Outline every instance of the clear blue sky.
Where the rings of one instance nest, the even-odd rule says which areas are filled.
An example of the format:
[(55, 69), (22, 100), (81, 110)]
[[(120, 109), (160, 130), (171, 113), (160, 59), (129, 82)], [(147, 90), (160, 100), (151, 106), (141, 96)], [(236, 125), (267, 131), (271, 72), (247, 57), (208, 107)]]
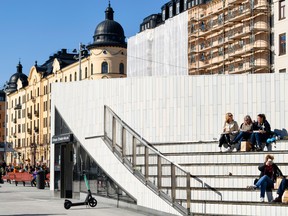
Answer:
[[(15, 71), (20, 57), (24, 72), (27, 76), (36, 59), (40, 65), (48, 59), (50, 55), (62, 48), (74, 49), (78, 47), (79, 42), (87, 43), (92, 42), (94, 30), (98, 23), (104, 20), (104, 12), (108, 4), (108, 0), (6, 0), (8, 1), (1, 0), (0, 13), (0, 88), (1, 89), (5, 83)], [(114, 15), (115, 20), (122, 24), (126, 37), (130, 37), (136, 34), (139, 30), (139, 25), (145, 17), (153, 13), (160, 13), (162, 5), (169, 0), (111, 0), (111, 4), (115, 12)]]

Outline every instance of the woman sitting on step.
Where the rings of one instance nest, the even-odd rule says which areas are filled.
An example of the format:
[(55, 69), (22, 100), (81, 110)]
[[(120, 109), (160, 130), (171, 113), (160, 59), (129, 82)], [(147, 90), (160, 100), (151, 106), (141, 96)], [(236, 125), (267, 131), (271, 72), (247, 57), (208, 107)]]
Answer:
[[(241, 124), (240, 129), (240, 133), (235, 137), (231, 143), (233, 145), (237, 145), (235, 144), (241, 143), (242, 139), (249, 140), (253, 130), (253, 123), (251, 117), (248, 115), (247, 114), (244, 118), (244, 122)], [(241, 146), (240, 144), (236, 146), (237, 151), (239, 151)]]
[(260, 174), (260, 178), (253, 183), (256, 185), (250, 186), (249, 186), (246, 188), (254, 190), (260, 188), (260, 202), (264, 202), (265, 192), (267, 189), (274, 188), (274, 184), (276, 181), (277, 177), (282, 176), (283, 176), (282, 172), (281, 171), (275, 163), (273, 163), (274, 157), (273, 155), (268, 155), (270, 154), (266, 155), (264, 164), (259, 166), (258, 168), (261, 173)]
[(224, 126), (223, 127), (223, 132), (219, 140), (219, 144), (220, 152), (222, 152), (222, 146), (227, 147), (230, 149), (231, 147), (231, 140), (233, 140), (238, 133), (239, 132), (239, 128), (238, 124), (233, 118), (233, 114), (231, 113), (226, 113)]
[(269, 123), (266, 119), (266, 116), (263, 114), (258, 114), (257, 118), (257, 122), (254, 122), (253, 127), (253, 132), (251, 136), (251, 138), (252, 148), (258, 150), (256, 151), (261, 151), (263, 150), (262, 145), (263, 142), (266, 143), (266, 141), (271, 135), (271, 128)]

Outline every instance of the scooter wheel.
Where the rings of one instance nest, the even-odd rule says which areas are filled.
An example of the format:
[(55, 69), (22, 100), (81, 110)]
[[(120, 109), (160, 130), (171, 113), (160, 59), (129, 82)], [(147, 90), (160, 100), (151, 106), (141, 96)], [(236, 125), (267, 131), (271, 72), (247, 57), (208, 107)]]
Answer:
[(92, 207), (96, 207), (97, 205), (97, 200), (96, 199), (92, 197), (92, 199), (91, 197), (88, 201), (89, 206)]
[(64, 208), (68, 210), (69, 209), (71, 208), (72, 204), (72, 202), (68, 200), (65, 200), (64, 204)]

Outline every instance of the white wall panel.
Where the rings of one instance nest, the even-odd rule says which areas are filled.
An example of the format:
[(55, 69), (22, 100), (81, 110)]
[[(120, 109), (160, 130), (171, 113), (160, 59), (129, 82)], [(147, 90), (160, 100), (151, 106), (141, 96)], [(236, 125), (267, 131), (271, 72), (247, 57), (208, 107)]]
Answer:
[(188, 75), (188, 12), (184, 12), (164, 22), (165, 23), (153, 29), (146, 30), (128, 39), (128, 60), (127, 77), (142, 76), (176, 75)]

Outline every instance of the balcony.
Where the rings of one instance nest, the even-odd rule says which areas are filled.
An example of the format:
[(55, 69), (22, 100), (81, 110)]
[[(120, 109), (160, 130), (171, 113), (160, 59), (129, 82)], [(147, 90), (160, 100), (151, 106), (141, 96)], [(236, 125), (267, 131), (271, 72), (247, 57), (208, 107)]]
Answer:
[(17, 124), (15, 123), (17, 123), (17, 119), (15, 117), (13, 120), (13, 123)]
[(29, 119), (32, 119), (32, 115), (33, 114), (29, 113), (27, 115)]
[(29, 127), (27, 130), (28, 134), (30, 134), (31, 136), (32, 132), (32, 131)]
[(14, 110), (18, 110), (22, 109), (22, 105), (21, 104), (17, 104), (14, 108)]
[(31, 143), (30, 146), (31, 148), (35, 148), (36, 149), (37, 148), (37, 144), (35, 143)]
[(39, 117), (39, 111), (35, 110), (34, 113), (35, 116), (38, 117)]
[(39, 128), (38, 127), (34, 127), (34, 132), (37, 133), (39, 132)]

